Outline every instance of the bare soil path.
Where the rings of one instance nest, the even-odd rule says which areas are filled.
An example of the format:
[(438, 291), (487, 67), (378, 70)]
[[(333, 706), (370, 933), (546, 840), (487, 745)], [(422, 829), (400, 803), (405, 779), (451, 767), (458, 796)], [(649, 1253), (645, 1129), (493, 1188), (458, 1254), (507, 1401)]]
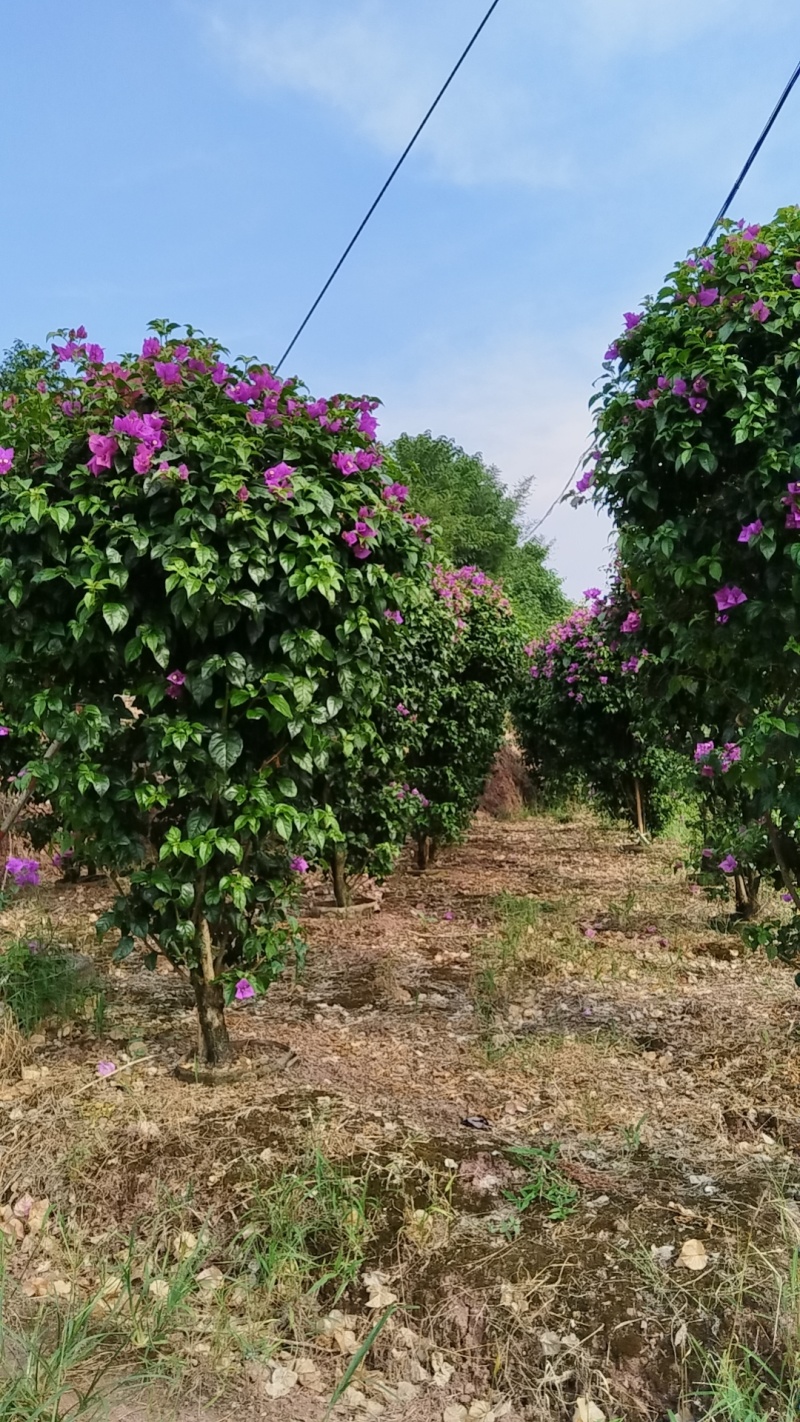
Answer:
[[(191, 993), (178, 976), (104, 964), (104, 1000), (93, 1021), (51, 1027), (34, 1037), (22, 1074), (11, 1068), (0, 1086), (0, 1198), (5, 1206), (10, 1307), (29, 1331), (37, 1309), (71, 1306), (106, 1289), (123, 1352), (108, 1368), (132, 1374), (136, 1345), (144, 1381), (120, 1418), (321, 1419), (334, 1385), (378, 1318), (396, 1304), (335, 1414), (487, 1422), (494, 1418), (701, 1418), (726, 1348), (745, 1344), (778, 1369), (790, 1350), (781, 1320), (790, 1300), (792, 1252), (800, 1239), (799, 993), (788, 970), (749, 956), (720, 906), (689, 883), (677, 845), (644, 846), (585, 815), (498, 821), (480, 813), (468, 841), (420, 876), (407, 860), (385, 888), (374, 916), (303, 921), (309, 956), (302, 972), (286, 974), (262, 1002), (232, 1010), (231, 1027), (243, 1056), (292, 1047), (291, 1066), (226, 1088), (180, 1085), (172, 1073), (193, 1032)], [(109, 894), (100, 883), (49, 887), (4, 915), (1, 931), (35, 933), (44, 913), (58, 939), (97, 956), (91, 924)], [(16, 1203), (48, 1199), (52, 1213), (35, 1232), (12, 1222)], [(266, 1258), (302, 1216), (292, 1266)], [(185, 1276), (178, 1305), (153, 1322), (161, 1288)], [(95, 1074), (99, 1059), (124, 1065), (140, 1052), (142, 1063), (103, 1083)]]

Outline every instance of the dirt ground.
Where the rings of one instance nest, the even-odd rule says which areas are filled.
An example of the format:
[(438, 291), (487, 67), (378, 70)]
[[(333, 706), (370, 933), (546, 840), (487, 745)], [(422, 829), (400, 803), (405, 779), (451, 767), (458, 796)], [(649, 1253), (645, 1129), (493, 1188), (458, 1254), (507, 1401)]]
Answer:
[[(479, 812), (467, 844), (444, 851), (434, 869), (417, 874), (408, 855), (369, 916), (304, 918), (306, 965), (286, 972), (264, 1000), (231, 1009), (230, 1026), (241, 1056), (256, 1067), (229, 1086), (181, 1085), (172, 1072), (193, 1037), (192, 995), (180, 977), (131, 962), (116, 969), (93, 943), (92, 924), (112, 893), (103, 881), (34, 890), (0, 921), (3, 936), (39, 932), (46, 918), (56, 939), (98, 959), (103, 990), (77, 1022), (41, 1028), (7, 1065), (0, 1089), (0, 1187), (5, 1219), (8, 1315), (19, 1337), (84, 1305), (116, 1330), (101, 1399), (117, 1422), (162, 1418), (320, 1422), (338, 1382), (348, 1383), (334, 1415), (470, 1422), (696, 1418), (777, 1417), (768, 1387), (753, 1413), (718, 1410), (725, 1385), (746, 1392), (739, 1361), (755, 1356), (785, 1392), (800, 1311), (794, 1264), (800, 1233), (799, 994), (790, 971), (747, 953), (725, 906), (690, 884), (679, 845), (645, 845), (583, 813), (496, 819)], [(82, 1360), (53, 1416), (92, 1416)], [(102, 1059), (118, 1068), (108, 1080), (96, 1075)], [(269, 1251), (292, 1236), (278, 1264)]]

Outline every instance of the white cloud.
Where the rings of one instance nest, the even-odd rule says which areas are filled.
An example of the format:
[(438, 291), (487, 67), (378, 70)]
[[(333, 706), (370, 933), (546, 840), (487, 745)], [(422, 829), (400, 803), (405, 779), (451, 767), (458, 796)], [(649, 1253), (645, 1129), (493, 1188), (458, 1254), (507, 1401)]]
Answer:
[[(200, 17), (210, 46), (238, 71), (247, 84), (270, 91), (287, 90), (308, 96), (339, 114), (345, 123), (389, 156), (398, 156), (423, 116), (484, 9), (481, 3), (470, 6), (466, 16), (463, 1), (444, 0), (435, 15), (415, 4), (389, 7), (384, 0), (347, 0), (346, 6), (326, 0), (297, 0), (289, 12), (265, 0), (190, 0), (192, 11)], [(545, 94), (510, 71), (487, 30), (419, 142), (419, 152), (435, 175), (465, 186), (488, 181), (533, 186), (564, 186), (575, 176), (564, 149), (552, 143)], [(536, 121), (540, 104), (545, 131), (537, 136)]]

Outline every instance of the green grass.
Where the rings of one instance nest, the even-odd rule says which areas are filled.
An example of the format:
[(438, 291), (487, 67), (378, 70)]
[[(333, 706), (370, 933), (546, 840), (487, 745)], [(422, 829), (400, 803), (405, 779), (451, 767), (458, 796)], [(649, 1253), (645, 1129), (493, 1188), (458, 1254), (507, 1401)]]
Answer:
[(26, 1312), (12, 1307), (12, 1290), (6, 1267), (5, 1253), (0, 1243), (0, 1422), (55, 1422), (59, 1419), (87, 1419), (97, 1415), (102, 1395), (108, 1396), (108, 1377), (121, 1348), (114, 1330), (95, 1317), (97, 1296), (82, 1303), (48, 1301), (29, 1306)]
[(276, 1304), (290, 1307), (304, 1297), (312, 1300), (324, 1293), (327, 1302), (337, 1302), (349, 1286), (355, 1282), (364, 1264), (366, 1247), (374, 1232), (379, 1203), (371, 1197), (369, 1172), (358, 1177), (333, 1164), (318, 1150), (294, 1169), (281, 1172), (265, 1185), (257, 1183), (233, 1246), (241, 1268), (247, 1268), (255, 1281), (272, 1295)]
[(539, 975), (547, 966), (536, 932), (542, 916), (542, 906), (537, 900), (502, 893), (493, 902), (497, 922), (494, 932), (481, 942), (477, 950), (477, 961), (472, 990), (475, 1007), (484, 1025), (489, 1026), (513, 998), (513, 992), (524, 970), (531, 977)]
[(86, 1004), (98, 995), (98, 984), (93, 974), (87, 972), (74, 953), (55, 944), (45, 934), (33, 939), (20, 939), (11, 943), (0, 956), (0, 999), (8, 1008), (21, 1030), (29, 1035), (47, 1018), (69, 1020), (81, 1014)]

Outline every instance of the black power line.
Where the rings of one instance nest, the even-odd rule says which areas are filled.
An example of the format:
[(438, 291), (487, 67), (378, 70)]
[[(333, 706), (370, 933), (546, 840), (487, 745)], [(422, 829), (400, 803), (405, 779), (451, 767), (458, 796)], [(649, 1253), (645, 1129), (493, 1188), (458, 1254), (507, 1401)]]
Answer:
[(468, 55), (500, 2), (500, 0), (494, 0), (487, 12), (410, 140), (337, 263), (274, 369), (278, 371), (288, 356), (327, 292), (387, 191)]
[(800, 63), (798, 63), (766, 124), (708, 233), (703, 246), (709, 246), (715, 229), (725, 216), (742, 183), (765, 141), (800, 75)]
[[(800, 76), (800, 63), (797, 64), (775, 107), (710, 229), (703, 244), (706, 248), (710, 243), (715, 230), (728, 211), (732, 202), (754, 162), (797, 81)], [(571, 487), (573, 479), (584, 458), (582, 455), (562, 492), (553, 502), (542, 517), (532, 527), (531, 533), (535, 533), (549, 517), (564, 498)]]

